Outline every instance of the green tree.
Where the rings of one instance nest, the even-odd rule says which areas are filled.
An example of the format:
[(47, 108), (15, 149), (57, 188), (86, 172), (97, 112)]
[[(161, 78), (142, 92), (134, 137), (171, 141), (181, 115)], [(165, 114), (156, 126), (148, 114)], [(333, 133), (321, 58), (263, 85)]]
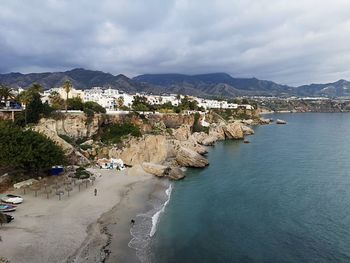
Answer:
[(14, 97), (13, 90), (11, 88), (4, 85), (0, 85), (0, 105), (2, 100), (3, 101), (4, 101), (6, 106), (6, 102), (10, 99), (14, 99), (15, 95)]
[(148, 101), (146, 97), (142, 96), (135, 95), (132, 104), (132, 109), (135, 111), (148, 111), (152, 109), (152, 108)]
[(122, 109), (122, 108), (124, 105), (124, 99), (121, 95), (117, 100), (117, 103), (118, 109)]
[(66, 102), (67, 102), (67, 106), (69, 110), (83, 110), (84, 108), (84, 103), (80, 97), (75, 97), (71, 98), (68, 98)]
[(20, 168), (25, 170), (29, 170), (37, 172), (48, 169), (53, 165), (62, 164), (65, 162), (64, 151), (52, 141), (43, 135), (30, 129), (24, 129), (11, 123), (2, 121), (0, 124), (0, 166), (11, 168)]
[(72, 90), (73, 86), (71, 82), (72, 81), (66, 80), (63, 85), (63, 89), (65, 90), (66, 94), (66, 112), (67, 114), (68, 106), (68, 95), (71, 90)]
[(84, 104), (84, 112), (87, 109), (91, 110), (96, 113), (106, 113), (106, 109), (99, 104), (95, 102), (91, 101), (89, 101)]

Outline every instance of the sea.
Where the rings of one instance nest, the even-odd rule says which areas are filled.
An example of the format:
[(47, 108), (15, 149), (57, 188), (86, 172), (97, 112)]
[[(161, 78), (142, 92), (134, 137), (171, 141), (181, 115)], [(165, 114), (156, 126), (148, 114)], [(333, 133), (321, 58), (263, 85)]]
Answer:
[(210, 148), (207, 156), (211, 165), (203, 169), (187, 169), (185, 180), (165, 184), (163, 189), (152, 199), (153, 209), (139, 217), (145, 219), (145, 224), (138, 224), (138, 232), (134, 228), (134, 239), (128, 245), (136, 249), (141, 262), (163, 263), (224, 262), (350, 262), (350, 113), (295, 113), (293, 114), (272, 114), (266, 117), (287, 120), (287, 125), (273, 124), (253, 127), (256, 134), (248, 137), (250, 144), (245, 144), (241, 141), (223, 141)]

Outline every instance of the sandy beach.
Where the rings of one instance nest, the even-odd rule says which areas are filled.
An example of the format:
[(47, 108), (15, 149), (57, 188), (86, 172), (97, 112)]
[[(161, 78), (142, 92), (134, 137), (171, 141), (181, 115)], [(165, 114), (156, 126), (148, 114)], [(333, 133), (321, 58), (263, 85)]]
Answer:
[[(113, 258), (120, 258), (120, 262), (134, 262), (136, 258), (134, 251), (127, 246), (130, 239), (130, 219), (136, 216), (139, 211), (145, 209), (145, 201), (157, 182), (157, 179), (135, 167), (124, 171), (106, 170), (89, 170), (102, 176), (97, 176), (94, 186), (82, 187), (80, 193), (76, 186), (69, 197), (65, 194), (60, 202), (57, 196), (52, 195), (48, 200), (44, 194), (38, 194), (38, 197), (34, 197), (34, 192), (23, 195), (25, 202), (17, 207), (17, 211), (13, 213), (15, 220), (9, 224), (3, 225), (0, 229), (1, 240), (0, 245), (0, 256), (7, 258), (13, 263), (70, 262), (108, 262), (107, 258), (113, 253)], [(112, 241), (107, 229), (110, 224), (114, 225), (113, 232), (118, 238), (114, 239), (113, 252), (106, 248)], [(93, 196), (95, 187), (97, 191), (97, 196)]]

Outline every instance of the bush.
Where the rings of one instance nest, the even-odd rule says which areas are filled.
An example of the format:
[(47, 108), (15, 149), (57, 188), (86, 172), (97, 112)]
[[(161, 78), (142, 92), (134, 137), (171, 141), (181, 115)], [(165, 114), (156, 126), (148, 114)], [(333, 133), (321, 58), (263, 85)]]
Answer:
[(80, 97), (75, 97), (73, 98), (69, 98), (67, 101), (67, 106), (68, 110), (83, 110), (84, 108), (84, 103)]
[(79, 146), (80, 148), (81, 149), (85, 151), (89, 149), (92, 149), (92, 146), (87, 144), (84, 144)]
[(141, 136), (141, 132), (138, 126), (135, 125), (129, 122), (125, 122), (127, 123), (120, 123), (109, 125), (107, 126), (101, 136), (101, 141), (105, 143), (120, 143), (123, 137), (129, 135), (136, 137), (140, 137)]
[(88, 179), (90, 177), (90, 173), (84, 168), (82, 167), (78, 167), (80, 168), (77, 168), (75, 173), (74, 176), (75, 178), (82, 179)]
[(106, 109), (97, 103), (92, 101), (89, 101), (84, 104), (84, 112), (88, 110), (91, 110), (96, 113), (106, 113)]
[(39, 133), (29, 129), (25, 130), (20, 127), (8, 122), (0, 122), (0, 166), (12, 168), (18, 168), (26, 170), (33, 170), (37, 172), (51, 168), (54, 165), (65, 163), (65, 158), (63, 150), (47, 137)]

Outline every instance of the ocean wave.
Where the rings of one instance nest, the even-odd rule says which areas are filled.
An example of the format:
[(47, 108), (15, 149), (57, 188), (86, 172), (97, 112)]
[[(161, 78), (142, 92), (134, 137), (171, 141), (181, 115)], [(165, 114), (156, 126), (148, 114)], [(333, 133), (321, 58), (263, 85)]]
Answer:
[[(128, 245), (131, 248), (136, 250), (136, 253), (141, 262), (148, 262), (148, 258), (150, 251), (150, 244), (153, 236), (155, 235), (161, 214), (164, 212), (166, 207), (170, 200), (172, 191), (172, 183), (168, 182), (162, 186), (162, 190), (155, 191), (152, 195), (149, 201), (149, 205), (152, 207), (147, 212), (136, 215), (136, 223), (130, 230), (132, 238)], [(167, 189), (164, 191), (165, 187)]]
[(150, 234), (150, 238), (151, 237), (155, 234), (157, 227), (160, 215), (160, 214), (164, 212), (165, 208), (169, 202), (172, 190), (172, 185), (170, 184), (168, 188), (165, 192), (168, 198), (163, 205), (159, 211), (155, 213), (152, 217), (152, 226), (149, 236)]

